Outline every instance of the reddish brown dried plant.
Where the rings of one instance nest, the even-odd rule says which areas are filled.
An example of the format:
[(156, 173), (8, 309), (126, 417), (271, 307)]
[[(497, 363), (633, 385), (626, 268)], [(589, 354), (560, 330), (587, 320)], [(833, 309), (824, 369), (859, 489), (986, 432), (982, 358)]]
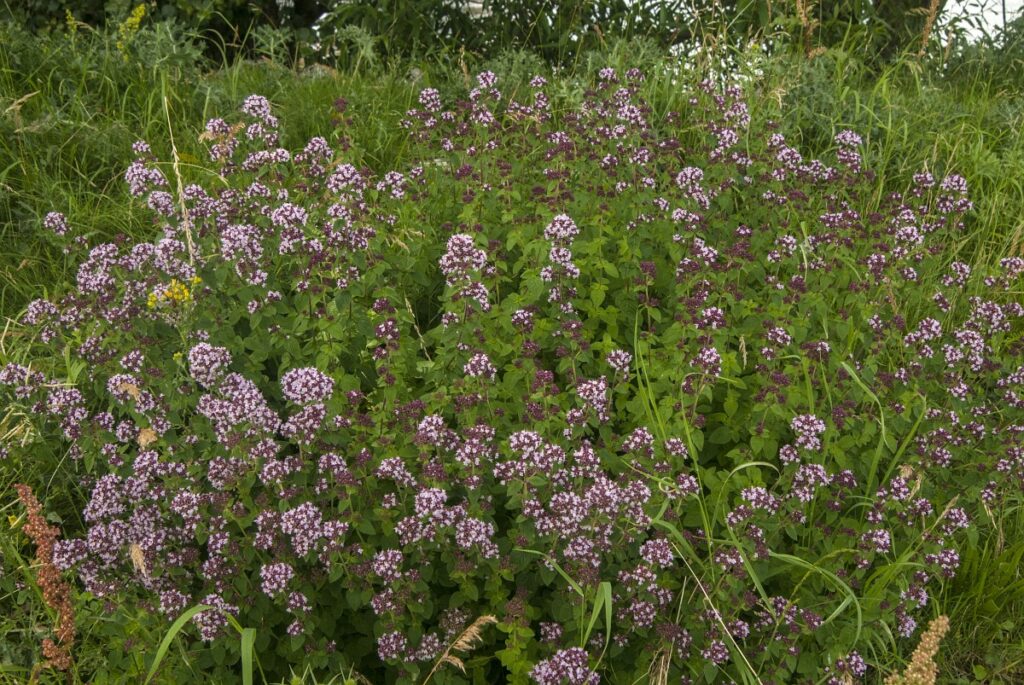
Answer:
[(45, 603), (58, 614), (54, 631), (57, 641), (45, 637), (42, 643), (42, 649), (48, 665), (59, 670), (68, 670), (71, 665), (71, 650), (75, 637), (74, 615), (71, 599), (71, 586), (61, 576), (53, 561), (54, 545), (59, 536), (59, 529), (47, 523), (44, 516), (42, 506), (29, 486), (18, 483), (15, 488), (27, 514), (23, 530), (36, 546), (37, 582), (42, 591)]

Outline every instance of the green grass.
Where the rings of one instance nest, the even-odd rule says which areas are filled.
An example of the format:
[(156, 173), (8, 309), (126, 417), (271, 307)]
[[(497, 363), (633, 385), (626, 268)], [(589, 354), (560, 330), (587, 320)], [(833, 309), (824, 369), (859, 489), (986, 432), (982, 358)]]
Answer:
[[(314, 134), (349, 140), (351, 161), (380, 170), (403, 164), (404, 135), (398, 123), (421, 87), (430, 84), (451, 95), (467, 89), (465, 74), (483, 66), (448, 63), (392, 65), (353, 74), (322, 68), (298, 70), (267, 61), (215, 65), (177, 58), (125, 59), (110, 35), (81, 28), (73, 41), (60, 34), (36, 38), (9, 24), (0, 24), (0, 319), (16, 318), (29, 300), (60, 289), (74, 277), (75, 264), (41, 233), (41, 218), (49, 211), (63, 211), (76, 229), (95, 240), (152, 233), (130, 201), (121, 176), (132, 159), (131, 144), (140, 137), (151, 143), (158, 158), (170, 158), (169, 123), (187, 176), (206, 160), (198, 136), (207, 118), (231, 114), (247, 93), (269, 96), (283, 123), (284, 147), (296, 148)], [(878, 171), (878, 188), (902, 188), (924, 166), (938, 176), (953, 171), (966, 176), (975, 206), (961, 238), (947, 246), (947, 257), (979, 265), (1024, 252), (1024, 87), (1013, 87), (980, 64), (947, 75), (932, 65), (903, 60), (879, 74), (871, 73), (851, 55), (835, 49), (812, 60), (787, 55), (763, 60), (749, 106), (780, 121), (782, 132), (809, 156), (828, 148), (835, 132), (850, 127), (865, 136), (867, 166)], [(1018, 506), (1002, 517), (976, 521), (975, 540), (962, 553), (962, 570), (932, 598), (935, 613), (948, 613), (953, 627), (941, 653), (944, 683), (1024, 682), (1024, 508)], [(622, 70), (635, 65), (649, 72), (656, 113), (687, 107), (661, 56), (642, 44), (620, 45), (580, 61), (576, 71), (558, 75), (551, 88), (564, 103), (580, 95), (578, 75), (609, 63)], [(108, 615), (79, 616), (82, 663), (102, 661), (105, 622), (139, 626), (137, 653), (126, 658), (141, 678), (158, 658), (188, 658), (163, 635), (145, 633), (135, 608), (120, 608)], [(27, 675), (9, 664), (25, 662), (18, 645), (34, 646), (33, 628), (49, 620), (27, 573), (23, 593), (0, 597), (0, 607), (19, 607), (19, 617), (0, 617), (0, 682), (24, 682)], [(44, 502), (81, 503), (85, 499), (64, 456), (55, 452), (48, 459), (0, 468), (0, 514), (17, 514), (9, 486), (20, 479), (49, 485), (38, 494)], [(540, 65), (528, 56), (512, 54), (493, 62), (512, 89)], [(0, 534), (5, 569), (19, 568), (26, 546)], [(13, 334), (3, 336), (4, 358), (16, 358), (20, 341)], [(53, 510), (56, 520), (80, 527), (77, 510)], [(338, 97), (348, 102), (341, 126), (334, 125)], [(0, 415), (3, 432), (18, 426), (18, 417)], [(239, 627), (251, 655), (253, 634)], [(592, 623), (599, 618), (600, 603), (594, 602)]]
[[(782, 100), (780, 115), (786, 132), (794, 131), (810, 150), (827, 146), (832, 134), (845, 126), (860, 132), (871, 150), (867, 165), (879, 173), (878, 187), (900, 187), (916, 172), (925, 167), (937, 175), (953, 171), (966, 177), (975, 207), (962, 240), (948, 247), (948, 257), (972, 263), (989, 262), (1010, 254), (1021, 254), (1024, 247), (1024, 219), (1019, 210), (1024, 204), (1024, 139), (1018, 134), (1024, 122), (1024, 90), (1000, 88), (972, 73), (953, 78), (933, 73), (916, 61), (899, 62), (877, 75), (868, 75), (850, 55), (834, 50), (810, 62), (776, 63), (778, 74), (766, 82)], [(765, 104), (773, 103), (772, 91), (766, 91)]]
[(293, 147), (332, 130), (333, 102), (343, 96), (349, 103), (343, 134), (352, 141), (352, 160), (378, 169), (389, 168), (401, 154), (403, 137), (396, 123), (413, 102), (417, 89), (397, 70), (364, 78), (323, 70), (298, 73), (269, 62), (235, 64), (211, 71), (203, 63), (175, 69), (150, 68), (123, 58), (108, 35), (80, 34), (74, 43), (58, 38), (32, 38), (9, 24), (0, 24), (0, 249), (0, 315), (13, 317), (27, 302), (71, 278), (74, 266), (40, 234), (40, 221), (48, 211), (63, 211), (78, 231), (99, 237), (135, 236), (148, 230), (133, 210), (121, 176), (132, 159), (131, 144), (140, 138), (149, 141), (160, 158), (170, 157), (166, 99), (175, 140), (189, 174), (189, 164), (205, 163), (205, 148), (196, 140), (207, 118), (234, 112), (246, 94), (258, 92), (270, 98), (285, 122), (283, 145)]

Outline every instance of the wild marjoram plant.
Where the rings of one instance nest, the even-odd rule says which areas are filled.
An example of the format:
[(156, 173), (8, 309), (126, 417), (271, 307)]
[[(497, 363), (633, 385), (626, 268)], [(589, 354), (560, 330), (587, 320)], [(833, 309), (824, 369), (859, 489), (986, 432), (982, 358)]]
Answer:
[[(774, 129), (753, 125), (739, 88), (700, 83), (683, 111), (656, 121), (641, 96), (643, 75), (606, 70), (578, 108), (555, 115), (538, 76), (528, 102), (503, 101), (493, 73), (483, 72), (469, 98), (448, 109), (429, 87), (404, 121), (419, 164), (373, 177), (320, 137), (295, 154), (278, 147), (278, 123), (266, 98), (249, 96), (240, 123), (211, 120), (204, 134), (214, 166), (204, 187), (170, 179), (143, 141), (125, 179), (164, 231), (155, 242), (88, 244), (58, 213), (44, 224), (81, 259), (75, 288), (51, 301), (34, 301), (23, 318), (50, 350), (28, 366), (10, 363), (0, 376), (6, 396), (38, 418), (40, 439), (65, 439), (90, 492), (83, 536), (58, 542), (54, 560), (96, 598), (152, 608), (171, 620), (196, 603), (217, 607), (193, 618), (203, 641), (229, 640), (226, 615), (282, 640), (259, 654), (266, 675), (281, 678), (299, 661), (336, 673), (353, 668), (372, 682), (419, 683), (477, 616), (498, 618), (478, 631), (473, 653), (434, 673), (434, 682), (593, 683), (673, 682), (848, 683), (914, 647), (918, 623), (932, 618), (928, 592), (957, 571), (957, 535), (984, 506), (994, 510), (1022, 483), (1024, 426), (1018, 292), (1024, 259), (1005, 258), (990, 271), (947, 260), (942, 249), (971, 208), (964, 179), (921, 172), (907, 191), (878, 192), (854, 131), (838, 133), (834, 161), (807, 160)], [(225, 666), (209, 665), (209, 678), (232, 678)], [(61, 376), (70, 367), (84, 368), (74, 385)]]

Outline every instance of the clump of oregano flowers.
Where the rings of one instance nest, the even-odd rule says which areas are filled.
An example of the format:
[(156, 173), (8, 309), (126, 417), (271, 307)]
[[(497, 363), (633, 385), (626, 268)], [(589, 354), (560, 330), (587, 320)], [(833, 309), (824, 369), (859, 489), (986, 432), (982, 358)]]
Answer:
[(754, 121), (739, 88), (696, 84), (683, 111), (658, 116), (644, 101), (644, 75), (603, 70), (578, 106), (555, 113), (541, 77), (513, 101), (486, 71), (465, 99), (450, 103), (428, 87), (403, 124), (414, 151), (407, 166), (379, 174), (357, 165), (329, 133), (296, 151), (279, 147), (279, 123), (265, 97), (249, 96), (239, 117), (207, 124), (210, 172), (203, 183), (180, 184), (142, 141), (124, 180), (161, 227), (153, 242), (87, 244), (60, 213), (44, 223), (80, 259), (75, 285), (51, 301), (34, 301), (23, 318), (54, 358), (84, 362), (76, 379), (45, 361), (7, 365), (0, 374), (6, 397), (39, 417), (41, 435), (64, 439), (90, 493), (80, 536), (57, 543), (54, 559), (96, 597), (151, 607), (168, 621), (198, 602), (218, 608), (195, 617), (200, 639), (222, 640), (229, 615), (287, 641), (261, 659), (271, 674), (301, 660), (324, 670), (355, 669), (375, 682), (417, 683), (478, 616), (497, 617), (473, 653), (496, 657), (463, 664), (488, 682), (632, 682), (655, 669), (673, 682), (723, 682), (756, 672), (764, 682), (857, 681), (873, 668), (871, 645), (890, 633), (912, 648), (935, 585), (957, 573), (959, 536), (983, 507), (999, 508), (1024, 475), (1018, 288), (1024, 260), (1007, 257), (991, 268), (949, 260), (943, 244), (962, 230), (971, 205), (963, 178), (919, 173), (908, 188), (878, 189), (856, 132), (841, 131), (827, 159), (807, 159), (769, 122)]

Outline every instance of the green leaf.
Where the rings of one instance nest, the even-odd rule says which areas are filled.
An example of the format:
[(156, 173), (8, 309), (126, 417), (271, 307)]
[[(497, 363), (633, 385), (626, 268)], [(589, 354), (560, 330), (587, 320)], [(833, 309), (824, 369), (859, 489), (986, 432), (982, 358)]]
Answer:
[(594, 626), (602, 610), (604, 614), (605, 631), (604, 636), (605, 637), (603, 650), (598, 660), (598, 664), (602, 660), (610, 643), (612, 622), (612, 590), (610, 582), (604, 581), (600, 583), (587, 628), (583, 637), (581, 646), (585, 646), (590, 637)]
[(243, 628), (241, 634), (241, 653), (243, 677), (243, 685), (253, 685), (253, 655), (256, 632), (254, 628)]
[(723, 403), (723, 408), (726, 415), (731, 418), (736, 412), (738, 408), (738, 395), (734, 390), (730, 389), (727, 393), (726, 398)]
[(516, 547), (514, 550), (544, 557), (581, 598), (586, 596), (582, 589), (561, 567), (556, 561), (549, 556), (536, 550)]
[(159, 646), (152, 665), (144, 682), (144, 685), (148, 685), (152, 680), (160, 664), (166, 655), (172, 641), (189, 620), (200, 613), (213, 609), (215, 607), (208, 605), (197, 605), (188, 609), (177, 619), (172, 624)]
[(830, 571), (791, 555), (769, 551), (770, 556), (807, 570), (810, 573), (816, 573), (823, 576), (845, 595), (843, 602), (825, 619), (822, 625), (826, 625), (830, 623), (848, 607), (852, 604), (856, 611), (856, 632), (853, 645), (859, 642), (863, 624), (863, 613), (861, 605), (851, 587)]
[(873, 493), (879, 477), (878, 471), (883, 449), (888, 442), (885, 421), (885, 411), (881, 402), (875, 393), (864, 383), (850, 364), (842, 361), (841, 365), (865, 394), (869, 396), (877, 407), (879, 414), (879, 421), (881, 436), (875, 451), (868, 474), (866, 493), (869, 497)]
[(726, 444), (735, 441), (736, 438), (734, 429), (727, 425), (720, 425), (713, 430), (708, 437), (708, 440), (713, 444)]

